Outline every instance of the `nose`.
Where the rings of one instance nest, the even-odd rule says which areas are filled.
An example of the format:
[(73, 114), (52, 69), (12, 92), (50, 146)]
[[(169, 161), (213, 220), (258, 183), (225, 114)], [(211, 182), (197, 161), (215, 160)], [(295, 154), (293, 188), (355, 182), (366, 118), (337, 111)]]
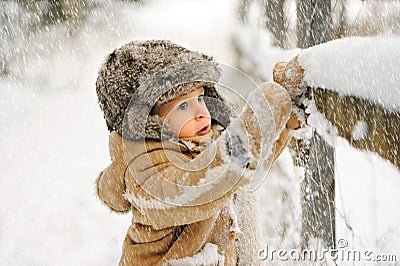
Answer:
[(198, 114), (200, 115), (196, 115), (195, 118), (196, 120), (200, 120), (204, 118), (204, 115)]
[(209, 115), (208, 110), (205, 104), (197, 103), (196, 106), (195, 120), (200, 120), (205, 118)]

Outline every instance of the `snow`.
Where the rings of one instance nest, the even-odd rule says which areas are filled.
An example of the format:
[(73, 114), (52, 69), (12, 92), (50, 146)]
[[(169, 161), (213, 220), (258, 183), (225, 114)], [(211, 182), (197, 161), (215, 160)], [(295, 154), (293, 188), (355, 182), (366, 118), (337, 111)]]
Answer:
[(359, 120), (361, 121), (357, 121), (352, 130), (352, 134), (351, 132), (352, 138), (354, 140), (360, 140), (367, 136), (368, 132), (368, 125), (366, 121)]
[(370, 101), (383, 107), (391, 111), (400, 111), (400, 70), (399, 66), (400, 58), (400, 37), (392, 36), (382, 36), (378, 37), (355, 37), (336, 40), (312, 47), (301, 51), (299, 58), (300, 65), (305, 69), (305, 74), (304, 79), (309, 86), (329, 89), (338, 92), (342, 95), (349, 95)]
[[(399, 241), (393, 241), (394, 236), (400, 236), (400, 210), (397, 205), (400, 201), (400, 170), (375, 154), (371, 152), (364, 152), (353, 148), (344, 140), (339, 137), (335, 152), (336, 166), (336, 189), (338, 190), (336, 194), (337, 203), (336, 210), (336, 221), (337, 239), (343, 238), (349, 242), (349, 246), (355, 248), (371, 250), (375, 252), (390, 253), (397, 253), (399, 256), (400, 246)], [(346, 222), (351, 225), (352, 231), (345, 224)]]
[(228, 229), (232, 232), (238, 233), (238, 234), (242, 233), (238, 223), (238, 218), (236, 212), (236, 208), (232, 201), (229, 201), (226, 206), (226, 208), (232, 220), (232, 224), (230, 228)]
[(255, 192), (259, 198), (260, 204), (260, 217), (262, 222), (263, 236), (263, 240), (262, 245), (267, 245), (274, 248), (295, 248), (300, 246), (301, 216), (300, 193), (300, 183), (303, 172), (303, 168), (293, 166), (291, 156), (288, 149), (285, 149), (271, 169), (266, 180), (260, 189)]
[[(190, 1), (176, 0), (167, 2), (154, 0), (140, 6), (134, 6), (125, 2), (107, 1), (106, 6), (88, 14), (88, 21), (76, 35), (66, 38), (63, 30), (51, 29), (31, 42), (31, 48), (14, 62), (11, 69), (16, 76), (0, 76), (0, 146), (2, 153), (0, 164), (0, 193), (1, 197), (0, 214), (0, 260), (2, 265), (116, 265), (120, 257), (122, 244), (132, 215), (118, 215), (109, 211), (95, 195), (94, 184), (97, 176), (110, 162), (108, 151), (108, 135), (105, 123), (97, 103), (95, 84), (98, 68), (105, 55), (132, 39), (146, 39), (167, 38), (186, 47), (215, 55), (219, 61), (229, 64), (235, 64), (229, 30), (233, 28), (234, 7), (232, 1)], [(337, 203), (336, 210), (338, 239), (343, 238), (349, 241), (349, 247), (368, 249), (384, 253), (398, 253), (400, 249), (398, 240), (400, 224), (400, 172), (393, 165), (371, 153), (353, 149), (344, 139), (338, 138), (336, 142), (336, 195)], [(264, 243), (276, 248), (289, 248), (298, 247), (300, 242), (300, 215), (301, 209), (299, 204), (301, 169), (293, 166), (289, 152), (285, 150), (262, 185), (255, 193), (259, 196), (261, 221), (264, 231)], [(290, 58), (298, 52), (278, 50), (266, 44), (252, 42), (263, 39), (262, 32), (254, 30), (260, 37), (250, 39), (246, 31), (235, 36), (244, 38), (240, 42), (250, 44), (247, 54), (257, 59), (265, 79), (270, 79), (273, 65), (276, 61)], [(202, 251), (215, 255), (215, 247), (210, 245)], [(256, 48), (263, 49), (263, 53), (256, 53)], [(34, 47), (42, 44), (42, 51)], [(48, 49), (45, 44), (53, 43)]]
[(330, 145), (333, 146), (335, 145), (336, 137), (338, 136), (337, 129), (332, 125), (330, 121), (325, 118), (324, 115), (319, 112), (316, 105), (314, 101), (304, 100), (308, 103), (305, 103), (306, 108), (305, 113), (309, 114), (307, 120), (307, 124), (311, 126), (307, 128), (301, 129), (299, 133), (303, 133), (302, 139), (310, 139), (312, 136), (312, 129), (315, 129), (320, 136)]
[(224, 256), (218, 254), (218, 247), (215, 245), (211, 243), (206, 243), (203, 249), (197, 254), (191, 257), (186, 257), (179, 259), (166, 261), (171, 265), (174, 266), (184, 266), (188, 265), (199, 266), (203, 265), (205, 266), (224, 265)]

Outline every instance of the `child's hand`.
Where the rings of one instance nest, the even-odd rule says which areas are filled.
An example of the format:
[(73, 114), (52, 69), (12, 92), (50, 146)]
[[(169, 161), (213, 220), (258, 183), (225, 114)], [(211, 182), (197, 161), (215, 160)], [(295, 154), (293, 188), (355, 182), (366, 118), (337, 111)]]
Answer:
[(305, 108), (303, 104), (303, 100), (305, 95), (306, 90), (306, 86), (304, 83), (304, 69), (300, 65), (298, 61), (298, 55), (288, 62), (279, 62), (275, 64), (273, 72), (273, 77), (274, 81), (284, 87), (289, 94), (293, 105), (291, 114), (290, 118), (287, 122), (286, 127), (288, 129), (295, 130), (305, 126), (306, 120)]
[(286, 124), (286, 129), (293, 130), (299, 129), (300, 128), (302, 123), (301, 122), (298, 118), (295, 113), (291, 112), (289, 119)]
[(298, 106), (301, 104), (301, 99), (306, 90), (306, 86), (304, 86), (304, 69), (299, 65), (298, 60), (298, 55), (288, 62), (279, 62), (275, 64), (273, 71), (273, 77), (274, 81), (284, 87), (288, 92), (290, 96), (293, 103)]

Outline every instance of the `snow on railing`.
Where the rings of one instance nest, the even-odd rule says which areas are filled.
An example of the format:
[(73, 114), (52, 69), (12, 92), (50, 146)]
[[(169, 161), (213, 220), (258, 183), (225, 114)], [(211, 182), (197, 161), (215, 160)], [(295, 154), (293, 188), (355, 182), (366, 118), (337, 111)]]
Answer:
[[(351, 145), (359, 149), (371, 151), (388, 160), (400, 169), (400, 160), (398, 155), (400, 151), (400, 69), (397, 64), (400, 60), (400, 37), (376, 37), (374, 38), (350, 38), (333, 41), (303, 50), (287, 64), (280, 62), (274, 67), (274, 80), (288, 89), (292, 95), (296, 92), (312, 89), (317, 110), (334, 127), (331, 131), (348, 140)], [(309, 115), (307, 122), (321, 131), (324, 129), (314, 122)]]

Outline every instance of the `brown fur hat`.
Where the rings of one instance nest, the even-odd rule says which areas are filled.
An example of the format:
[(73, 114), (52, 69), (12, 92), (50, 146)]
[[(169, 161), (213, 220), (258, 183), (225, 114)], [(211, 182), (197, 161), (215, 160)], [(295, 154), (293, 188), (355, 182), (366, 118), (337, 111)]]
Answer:
[(146, 139), (161, 140), (162, 136), (171, 137), (172, 133), (167, 126), (163, 126), (159, 117), (151, 112), (154, 106), (165, 103), (177, 97), (189, 93), (199, 86), (203, 86), (205, 90), (205, 100), (211, 115), (213, 124), (219, 124), (225, 127), (229, 124), (229, 118), (231, 113), (229, 105), (216, 91), (215, 85), (221, 74), (218, 64), (212, 57), (189, 50), (166, 40), (152, 40), (150, 41), (133, 41), (115, 50), (107, 56), (99, 71), (96, 86), (99, 104), (103, 112), (109, 131), (116, 131), (125, 138), (133, 140), (142, 140)]

